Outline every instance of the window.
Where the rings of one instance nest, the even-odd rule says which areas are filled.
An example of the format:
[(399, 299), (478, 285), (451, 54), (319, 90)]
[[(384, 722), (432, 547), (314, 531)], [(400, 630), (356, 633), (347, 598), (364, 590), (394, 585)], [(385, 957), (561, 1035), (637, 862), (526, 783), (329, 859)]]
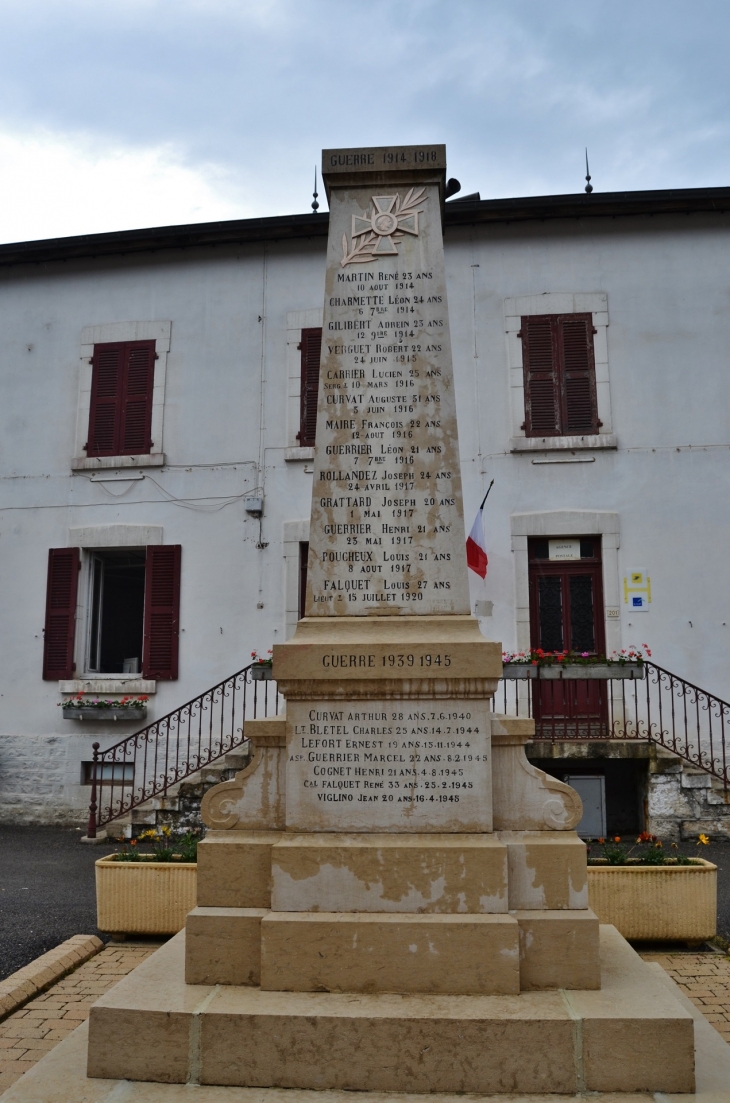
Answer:
[(298, 346), (301, 353), (300, 425), (297, 439), (301, 447), (311, 447), (315, 444), (320, 362), (322, 338), (322, 327), (302, 329), (300, 342)]
[(142, 656), (146, 549), (124, 549), (93, 552), (90, 558), (89, 636), (87, 650), (87, 671), (95, 673), (140, 673)]
[[(96, 763), (96, 781), (97, 785), (131, 786), (134, 782), (134, 763)], [(81, 762), (81, 784), (85, 786), (92, 786), (94, 770), (94, 762), (87, 760)]]
[(308, 567), (309, 542), (299, 542), (299, 587), (298, 600), (299, 620), (305, 616), (306, 604), (307, 571)]
[(92, 457), (149, 454), (152, 448), (151, 429), (155, 354), (155, 341), (137, 341), (94, 345), (88, 440), (86, 447), (87, 456)]
[[(179, 610), (181, 547), (177, 545), (150, 545), (145, 548), (110, 548), (89, 550), (89, 602), (84, 666), (89, 673), (105, 675), (141, 673), (145, 679), (175, 680), (178, 675)], [(76, 664), (74, 660), (76, 608), (80, 553), (78, 548), (49, 550), (43, 673), (45, 679), (68, 679), (73, 677)]]
[(595, 331), (591, 313), (522, 316), (520, 335), (522, 342), (525, 406), (524, 434), (539, 437), (596, 434), (602, 424), (597, 417), (596, 387), (593, 336)]

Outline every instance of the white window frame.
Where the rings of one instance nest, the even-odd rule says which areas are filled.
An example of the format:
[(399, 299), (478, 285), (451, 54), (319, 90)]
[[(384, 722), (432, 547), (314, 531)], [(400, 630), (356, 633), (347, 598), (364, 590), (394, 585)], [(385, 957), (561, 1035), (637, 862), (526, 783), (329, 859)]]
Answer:
[(300, 543), (309, 542), (310, 520), (301, 520), (284, 522), (283, 527), (284, 585), (285, 589), (285, 640), (290, 639), (294, 634), (299, 618), (299, 584), (300, 580), (299, 567)]
[(286, 318), (287, 332), (287, 348), (286, 352), (287, 366), (287, 442), (284, 459), (289, 462), (313, 461), (314, 447), (300, 447), (297, 437), (301, 423), (301, 352), (300, 347), (302, 329), (323, 327), (323, 310), (320, 308), (287, 312)]
[[(609, 323), (607, 294), (603, 292), (547, 292), (533, 295), (504, 299), (504, 311), (510, 386), (512, 429), (509, 449), (513, 452), (601, 449), (618, 447), (612, 426), (608, 363), (607, 331)], [(568, 436), (528, 437), (523, 427), (526, 419), (522, 346), (522, 339), (518, 335), (522, 326), (522, 317), (527, 316), (572, 313), (591, 313), (596, 332), (593, 337), (598, 420), (602, 423), (598, 434)]]
[(90, 605), (90, 579), (91, 561), (94, 550), (107, 548), (144, 547), (163, 543), (163, 526), (126, 524), (113, 524), (93, 526), (73, 527), (68, 530), (68, 546), (81, 548), (81, 569), (78, 589), (74, 654), (77, 670), (85, 671), (81, 677), (59, 681), (58, 686), (60, 694), (80, 693), (97, 694), (154, 694), (156, 690), (156, 680), (145, 679), (139, 674), (122, 674), (86, 673), (86, 665), (88, 652)]
[[(116, 468), (159, 467), (165, 464), (163, 445), (163, 419), (167, 360), (171, 339), (171, 321), (128, 321), (102, 324), (83, 328), (81, 333), (79, 390), (75, 455), (72, 460), (72, 470), (81, 471)], [(157, 357), (154, 368), (151, 432), (153, 451), (147, 455), (87, 457), (84, 448), (88, 441), (92, 377), (92, 361), (95, 344), (154, 340)]]

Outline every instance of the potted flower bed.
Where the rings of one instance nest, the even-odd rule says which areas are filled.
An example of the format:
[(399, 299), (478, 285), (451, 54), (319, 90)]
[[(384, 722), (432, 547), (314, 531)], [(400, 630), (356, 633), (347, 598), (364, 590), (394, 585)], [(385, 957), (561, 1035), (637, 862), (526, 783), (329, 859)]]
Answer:
[(272, 660), (273, 649), (269, 649), (268, 658), (261, 658), (255, 650), (250, 653), (254, 664), (250, 667), (252, 680), (272, 680), (273, 676), (273, 658)]
[[(95, 864), (97, 908), (97, 925), (100, 930), (117, 934), (175, 934), (184, 927), (187, 914), (197, 905), (197, 836), (194, 832), (176, 833), (164, 826), (160, 831), (152, 830), (146, 831), (121, 851), (97, 860)], [(152, 841), (152, 852), (142, 852), (139, 842)]]
[[(608, 841), (599, 840), (600, 850), (594, 853), (595, 847), (589, 844), (588, 871), (589, 904), (601, 922), (613, 924), (627, 939), (651, 941), (681, 941), (701, 943), (715, 935), (717, 911), (717, 867), (697, 856), (691, 858), (678, 854), (676, 843), (667, 848), (654, 836), (643, 833), (629, 850), (618, 837)], [(710, 841), (706, 835), (699, 835), (698, 847)]]
[(527, 651), (503, 653), (503, 677), (508, 679), (573, 680), (604, 679), (643, 679), (645, 675), (644, 662), (644, 651), (648, 658), (652, 652), (643, 644), (643, 650), (633, 647), (612, 653), (609, 658), (587, 652), (563, 651), (545, 651), (539, 648)]
[(62, 708), (62, 716), (67, 719), (103, 721), (111, 720), (138, 721), (146, 719), (148, 695), (144, 695), (137, 697), (124, 697), (118, 700), (98, 698), (87, 698), (84, 693), (79, 693), (74, 696), (59, 703)]

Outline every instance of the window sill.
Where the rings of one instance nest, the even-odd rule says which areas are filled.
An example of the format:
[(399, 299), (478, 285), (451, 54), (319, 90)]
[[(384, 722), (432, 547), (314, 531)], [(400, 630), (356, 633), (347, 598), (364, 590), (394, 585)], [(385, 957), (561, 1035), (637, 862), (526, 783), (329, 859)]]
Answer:
[(82, 693), (94, 695), (105, 694), (151, 695), (156, 693), (156, 681), (142, 678), (138, 675), (114, 675), (95, 675), (82, 679), (62, 680), (58, 682), (59, 692), (66, 694), (75, 694)]
[(617, 449), (617, 439), (615, 434), (606, 433), (593, 435), (577, 436), (533, 437), (514, 437), (510, 439), (510, 452), (516, 452), (571, 451), (605, 449)]
[(312, 461), (314, 457), (314, 447), (292, 447), (285, 449), (284, 457), (285, 462)]
[(165, 464), (165, 453), (153, 453), (147, 454), (127, 456), (93, 457), (79, 456), (72, 458), (71, 467), (73, 471), (87, 471), (126, 468), (161, 467)]

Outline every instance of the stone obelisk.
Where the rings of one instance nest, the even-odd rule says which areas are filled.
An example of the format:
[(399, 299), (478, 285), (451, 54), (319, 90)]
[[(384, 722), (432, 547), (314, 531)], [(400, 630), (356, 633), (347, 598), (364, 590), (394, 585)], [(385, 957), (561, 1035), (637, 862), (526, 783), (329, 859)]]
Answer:
[(306, 604), (306, 615), (291, 642), (274, 649), (274, 671), (287, 701), (286, 825), (290, 830), (491, 831), (492, 823), (488, 702), (501, 672), (500, 647), (483, 639), (469, 610), (460, 467), (442, 235), (445, 146), (324, 151), (322, 169), (330, 210)]
[(274, 675), (286, 700), (286, 714), (245, 721), (253, 756), (244, 770), (206, 792), (201, 812), (209, 831), (198, 850), (198, 906), (187, 916), (186, 929), (97, 1002), (90, 1015), (88, 1075), (175, 1083), (410, 1093), (563, 1093), (692, 1090), (693, 1080), (692, 1019), (612, 928), (605, 929), (599, 956), (599, 922), (588, 906), (585, 846), (572, 830), (582, 814), (577, 793), (529, 764), (523, 750), (534, 729), (533, 721), (489, 713), (489, 701), (501, 672), (500, 645), (484, 641), (468, 608), (460, 477), (441, 230), (445, 158), (443, 145), (324, 152), (324, 174), (331, 207), (306, 614), (290, 642), (274, 647)]

